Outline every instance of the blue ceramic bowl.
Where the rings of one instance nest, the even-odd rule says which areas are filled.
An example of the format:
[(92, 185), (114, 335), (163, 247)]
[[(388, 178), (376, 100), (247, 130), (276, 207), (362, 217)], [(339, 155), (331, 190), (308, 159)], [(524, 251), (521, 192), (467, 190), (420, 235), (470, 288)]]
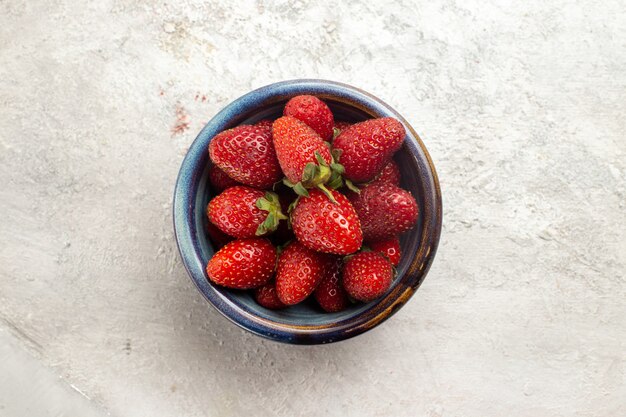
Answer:
[[(434, 166), (422, 141), (403, 117), (379, 99), (354, 87), (330, 81), (306, 79), (280, 82), (263, 87), (246, 94), (228, 105), (206, 124), (191, 146), (181, 166), (175, 189), (173, 209), (175, 234), (183, 262), (191, 278), (204, 297), (222, 314), (236, 324), (258, 335), (282, 342), (298, 344), (314, 344), (338, 341), (358, 335), (376, 326), (388, 318), (407, 302), (423, 281), (435, 256), (441, 230), (442, 212), (440, 189)], [(379, 117), (395, 117), (404, 124), (407, 134), (403, 147), (395, 156), (402, 173), (402, 186), (413, 194), (420, 207), (419, 223), (401, 237), (402, 257), (395, 280), (386, 295), (368, 304), (356, 304), (340, 313), (325, 313), (311, 301), (279, 311), (268, 310), (258, 305), (249, 292), (231, 290), (216, 286), (208, 281), (205, 266), (215, 251), (205, 232), (206, 221), (205, 208), (212, 195), (208, 185), (208, 172), (210, 165), (208, 146), (212, 138), (221, 131), (239, 125), (280, 116), (285, 104), (291, 97), (303, 94), (315, 95), (327, 103), (338, 120), (356, 121)]]

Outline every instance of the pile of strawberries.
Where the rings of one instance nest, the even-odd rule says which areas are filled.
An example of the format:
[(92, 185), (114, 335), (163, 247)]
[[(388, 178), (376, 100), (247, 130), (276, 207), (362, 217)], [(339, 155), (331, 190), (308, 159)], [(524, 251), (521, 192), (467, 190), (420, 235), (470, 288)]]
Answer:
[(217, 195), (207, 206), (209, 236), (219, 249), (207, 264), (206, 272), (211, 282), (225, 287), (242, 290), (253, 289), (256, 301), (266, 308), (277, 309), (300, 303), (312, 294), (323, 310), (330, 312), (340, 311), (355, 301), (369, 302), (383, 295), (390, 288), (401, 255), (398, 236), (416, 225), (419, 209), (412, 195), (400, 187), (400, 170), (391, 157), (400, 149), (406, 134), (403, 124), (393, 118), (370, 119), (359, 123), (335, 122), (332, 112), (324, 102), (314, 96), (302, 95), (293, 98), (286, 104), (283, 116), (274, 121), (263, 120), (253, 125), (242, 125), (219, 133), (210, 141), (209, 152), (213, 165), (210, 170), (210, 183)]

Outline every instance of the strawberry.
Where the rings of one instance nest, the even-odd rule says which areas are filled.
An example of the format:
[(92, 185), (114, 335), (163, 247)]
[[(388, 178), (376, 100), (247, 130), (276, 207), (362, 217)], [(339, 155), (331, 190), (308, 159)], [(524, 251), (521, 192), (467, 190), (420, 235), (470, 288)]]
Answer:
[(211, 160), (232, 178), (243, 184), (262, 189), (268, 188), (281, 179), (282, 174), (272, 142), (271, 132), (267, 128), (248, 125), (243, 125), (222, 132), (215, 136), (209, 144), (209, 151)]
[(271, 280), (262, 286), (255, 289), (254, 293), (255, 299), (259, 305), (269, 309), (279, 309), (287, 307), (284, 303), (281, 302), (277, 295), (275, 281)]
[(388, 258), (393, 266), (398, 266), (401, 256), (400, 242), (398, 237), (394, 237), (389, 239), (376, 241), (367, 243), (370, 248), (374, 251), (380, 253)]
[(227, 189), (209, 202), (207, 209), (207, 215), (210, 221), (225, 233), (237, 238), (247, 238), (263, 235), (275, 230), (279, 225), (280, 220), (288, 219), (282, 212), (278, 196), (272, 192), (266, 192), (245, 186), (235, 186)]
[(300, 195), (307, 195), (306, 188), (318, 187), (330, 195), (324, 185), (327, 181), (342, 180), (339, 176), (343, 171), (339, 164), (335, 164), (329, 148), (317, 133), (303, 122), (293, 117), (285, 116), (274, 121), (272, 128), (273, 140), (280, 166), (286, 177), (285, 184), (291, 187)]
[(206, 231), (209, 237), (212, 244), (213, 244), (215, 249), (221, 248), (226, 244), (234, 239), (233, 237), (226, 234), (219, 229), (219, 228), (209, 221), (210, 222), (206, 222)]
[(400, 187), (400, 176), (401, 176), (399, 168), (396, 162), (391, 159), (383, 168), (379, 174), (375, 177), (371, 184), (376, 183), (386, 183), (394, 185)]
[(271, 129), (273, 122), (271, 119), (263, 119), (255, 123), (255, 126), (260, 127), (266, 128), (271, 130)]
[(333, 149), (340, 151), (340, 161), (345, 170), (344, 177), (355, 183), (362, 183), (372, 180), (382, 169), (401, 146), (406, 133), (402, 123), (395, 119), (387, 117), (387, 118), (372, 119), (357, 123), (342, 131), (333, 142)]
[(324, 259), (322, 255), (306, 247), (297, 241), (293, 241), (285, 247), (279, 256), (276, 277), (276, 290), (280, 301), (287, 305), (293, 305), (299, 303), (308, 297), (315, 289), (322, 278), (322, 274), (324, 266)]
[(275, 248), (267, 239), (259, 238), (236, 240), (227, 244), (213, 255), (209, 261), (206, 270), (209, 279), (214, 283), (225, 287), (237, 289), (248, 289), (261, 286), (270, 280), (275, 270), (277, 253)]
[(341, 271), (343, 263), (341, 258), (333, 255), (326, 255), (324, 264), (323, 277), (314, 292), (314, 296), (319, 305), (327, 312), (337, 312), (346, 308), (350, 303), (341, 282)]
[(291, 212), (291, 222), (294, 233), (297, 239), (309, 248), (317, 251), (342, 255), (346, 255), (357, 251), (361, 246), (363, 238), (360, 223), (355, 211), (347, 197), (335, 190), (329, 190), (336, 202), (334, 203), (320, 190), (314, 189), (309, 192), (309, 197), (300, 197)]
[(221, 169), (216, 165), (212, 165), (209, 171), (209, 180), (211, 185), (215, 192), (219, 193), (223, 191), (227, 188), (237, 185), (241, 185), (237, 181), (231, 178)]
[(360, 252), (345, 261), (343, 272), (343, 284), (345, 289), (349, 296), (357, 300), (365, 302), (370, 302), (381, 296), (390, 288), (393, 278), (393, 268), (389, 260), (379, 253), (375, 252)]
[(283, 116), (290, 116), (302, 121), (314, 130), (323, 140), (328, 141), (332, 140), (333, 132), (334, 118), (332, 112), (324, 102), (315, 96), (307, 95), (299, 95), (289, 100), (284, 109)]
[(350, 193), (348, 198), (352, 203), (361, 223), (364, 239), (369, 242), (394, 237), (410, 229), (415, 226), (419, 212), (416, 201), (409, 192), (393, 185), (383, 183), (381, 184), (372, 184), (365, 187), (358, 193)]

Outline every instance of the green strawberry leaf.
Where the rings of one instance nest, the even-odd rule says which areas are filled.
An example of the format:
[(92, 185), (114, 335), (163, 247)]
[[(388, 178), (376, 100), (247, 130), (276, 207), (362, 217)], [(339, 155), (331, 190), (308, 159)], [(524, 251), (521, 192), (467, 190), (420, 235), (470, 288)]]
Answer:
[(319, 166), (313, 163), (314, 162), (311, 162), (307, 163), (303, 171), (302, 176), (302, 182), (307, 183), (311, 181), (315, 178), (319, 171)]
[(324, 159), (319, 152), (320, 151), (315, 151), (314, 156), (315, 154), (316, 160), (317, 160), (320, 167), (324, 166), (328, 166), (328, 164)]
[(345, 168), (340, 164), (334, 161), (330, 165), (331, 175), (327, 183), (328, 187), (335, 189), (340, 189), (343, 185), (343, 180), (342, 176), (345, 172)]
[(295, 183), (293, 183), (286, 177), (282, 179), (283, 184), (288, 187), (290, 188), (294, 188), (295, 187)]
[(353, 184), (350, 180), (346, 179), (345, 178), (345, 183), (347, 188), (354, 192), (358, 194), (360, 194), (361, 190)]
[(331, 154), (333, 158), (334, 162), (339, 162), (340, 158), (341, 155), (343, 151), (342, 149), (334, 148), (331, 150)]
[(331, 176), (331, 169), (321, 156), (318, 157), (325, 163), (319, 165), (309, 162), (305, 167), (303, 171), (302, 178), (301, 182), (303, 187), (308, 188), (313, 188), (319, 185), (327, 182)]
[(288, 213), (291, 214), (291, 213), (298, 203), (301, 197), (299, 196), (293, 201), (292, 201), (288, 208)]
[(334, 189), (338, 189), (342, 187), (343, 185), (343, 180), (341, 176), (335, 171), (333, 171), (329, 180), (326, 185), (330, 188)]
[(332, 163), (330, 166), (331, 169), (336, 172), (340, 175), (342, 175), (345, 173), (345, 169), (344, 166), (338, 163)]
[(307, 190), (303, 185), (302, 182), (298, 182), (293, 188), (293, 190), (297, 195), (305, 197), (309, 197), (309, 194)]
[(317, 187), (335, 204), (339, 204), (334, 197), (331, 191), (327, 189), (324, 185), (325, 184), (318, 184)]
[(268, 212), (266, 219), (259, 225), (255, 233), (257, 236), (261, 236), (276, 230), (278, 227), (281, 220), (287, 220), (287, 216), (282, 213), (281, 209), (280, 200), (277, 194), (272, 192), (266, 192), (264, 197), (259, 198), (256, 202), (257, 208)]
[(259, 198), (256, 202), (256, 207), (262, 210), (270, 212), (272, 208), (271, 206), (271, 202), (268, 200), (264, 198)]

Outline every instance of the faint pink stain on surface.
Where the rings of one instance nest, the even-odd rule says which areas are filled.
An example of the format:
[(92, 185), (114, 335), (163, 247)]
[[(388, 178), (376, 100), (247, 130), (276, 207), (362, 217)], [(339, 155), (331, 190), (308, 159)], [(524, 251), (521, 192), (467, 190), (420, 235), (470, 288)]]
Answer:
[(176, 116), (176, 120), (174, 125), (171, 129), (172, 137), (183, 133), (188, 130), (191, 119), (189, 115), (186, 111), (184, 107), (177, 103), (175, 112)]
[(197, 101), (206, 102), (207, 98), (205, 94), (196, 93), (194, 100)]

